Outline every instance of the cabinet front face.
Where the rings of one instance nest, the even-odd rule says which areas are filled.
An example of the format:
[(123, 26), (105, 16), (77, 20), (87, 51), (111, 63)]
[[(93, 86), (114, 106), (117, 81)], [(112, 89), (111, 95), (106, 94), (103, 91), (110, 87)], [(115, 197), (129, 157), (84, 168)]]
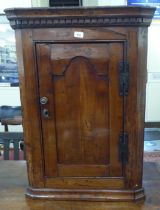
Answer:
[(144, 199), (142, 184), (144, 121), (147, 45), (147, 29), (155, 12), (155, 8), (125, 7), (79, 8), (47, 8), (9, 9), (5, 10), (6, 14), (11, 26), (16, 31), (16, 44), (20, 84), (23, 115), (24, 136), (26, 148), (27, 166), (29, 184), (26, 195), (31, 198), (62, 200), (112, 201), (130, 201)]
[(104, 178), (111, 177), (123, 177), (122, 164), (119, 159), (119, 136), (123, 128), (123, 98), (119, 92), (119, 68), (120, 62), (124, 59), (123, 56), (124, 47), (123, 42), (87, 42), (85, 43), (40, 43), (36, 44), (37, 65), (38, 73), (39, 95), (41, 114), (42, 136), (44, 163), (44, 175), (46, 178), (57, 178), (70, 177), (75, 178), (100, 177)]

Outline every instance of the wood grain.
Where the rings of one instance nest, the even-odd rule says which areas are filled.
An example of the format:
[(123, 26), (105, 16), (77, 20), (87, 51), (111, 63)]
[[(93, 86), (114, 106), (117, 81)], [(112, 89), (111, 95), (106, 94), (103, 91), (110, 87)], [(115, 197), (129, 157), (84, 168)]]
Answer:
[[(143, 152), (143, 136), (145, 96), (147, 45), (147, 28), (150, 24), (155, 8), (129, 7), (105, 7), (103, 8), (69, 8), (49, 9), (45, 8), (29, 9), (7, 9), (6, 13), (12, 27), (16, 29), (18, 64), (20, 79), (21, 98), (23, 110), (23, 119), (29, 181), (28, 196), (35, 198), (86, 200), (112, 201), (119, 200), (124, 201), (144, 199), (142, 184)], [(124, 162), (120, 161), (120, 135), (125, 133), (128, 135), (128, 161)], [(126, 95), (120, 94), (120, 85), (124, 87), (126, 73), (120, 76), (120, 63), (129, 63), (129, 87)], [(83, 38), (74, 37), (75, 32), (83, 32)], [(44, 105), (40, 101), (43, 96), (49, 100)]]
[(160, 163), (144, 163), (144, 172), (143, 181), (146, 193), (146, 200), (143, 202), (104, 202), (70, 201), (47, 201), (34, 199), (26, 199), (24, 193), (25, 195), (25, 189), (28, 184), (27, 178), (26, 161), (0, 161), (0, 209), (11, 210), (9, 209), (18, 210), (23, 210), (21, 209), (30, 210), (55, 210), (60, 209), (71, 210), (75, 209), (80, 210), (129, 210), (159, 210), (160, 202), (160, 184), (159, 186), (160, 180)]

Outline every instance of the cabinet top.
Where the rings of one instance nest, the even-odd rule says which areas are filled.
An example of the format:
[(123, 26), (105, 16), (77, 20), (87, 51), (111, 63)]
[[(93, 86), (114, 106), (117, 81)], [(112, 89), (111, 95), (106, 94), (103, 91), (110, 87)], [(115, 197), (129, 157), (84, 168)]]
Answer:
[(99, 27), (118, 26), (149, 26), (152, 20), (155, 11), (155, 7), (145, 7), (121, 6), (116, 7), (71, 7), (63, 8), (65, 7), (57, 8), (39, 8), (41, 7), (35, 8), (13, 8), (5, 9), (6, 16), (10, 22), (10, 24), (13, 29), (34, 28), (44, 28), (67, 27), (90, 27), (95, 26)]

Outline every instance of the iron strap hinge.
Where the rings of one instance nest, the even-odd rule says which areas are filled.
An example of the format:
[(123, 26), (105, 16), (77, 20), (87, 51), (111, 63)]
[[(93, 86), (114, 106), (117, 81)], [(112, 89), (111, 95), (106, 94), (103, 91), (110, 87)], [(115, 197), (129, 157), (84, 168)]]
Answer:
[(124, 164), (128, 162), (128, 134), (124, 132), (120, 134), (119, 141), (119, 155), (120, 161)]
[(123, 60), (124, 61), (121, 61), (119, 65), (120, 75), (120, 96), (126, 96), (128, 95), (129, 83), (129, 63), (127, 61)]

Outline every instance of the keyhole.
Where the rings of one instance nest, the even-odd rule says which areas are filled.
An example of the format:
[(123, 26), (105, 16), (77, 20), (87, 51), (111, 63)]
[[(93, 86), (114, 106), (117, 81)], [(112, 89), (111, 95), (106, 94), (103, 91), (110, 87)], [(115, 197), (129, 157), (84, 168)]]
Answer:
[(49, 114), (48, 109), (43, 109), (43, 112), (42, 113), (44, 118), (48, 118), (49, 116)]

